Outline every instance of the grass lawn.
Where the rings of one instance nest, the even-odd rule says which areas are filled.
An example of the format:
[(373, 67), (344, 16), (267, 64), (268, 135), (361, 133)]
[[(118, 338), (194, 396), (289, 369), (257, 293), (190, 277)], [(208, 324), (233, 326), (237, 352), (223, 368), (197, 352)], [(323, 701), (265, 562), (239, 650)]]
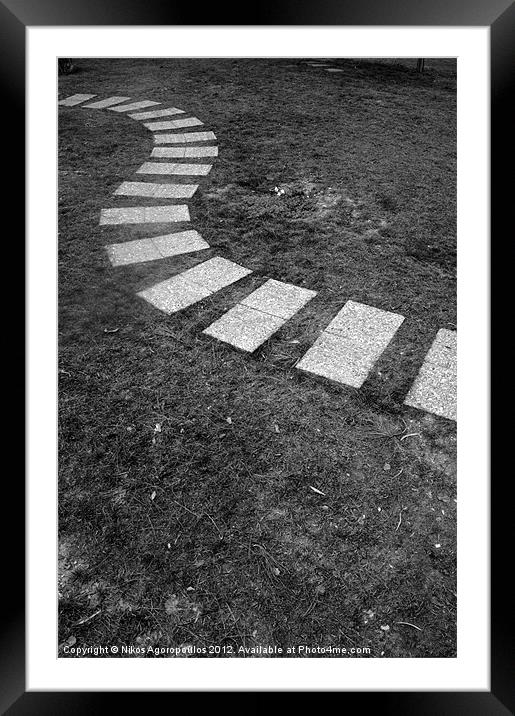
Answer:
[[(345, 72), (331, 74), (296, 60), (84, 60), (74, 74), (60, 78), (60, 96), (90, 93), (163, 101), (201, 119), (217, 136), (219, 157), (189, 204), (193, 226), (210, 243), (210, 251), (113, 269), (103, 246), (165, 231), (98, 225), (101, 207), (167, 203), (111, 196), (122, 180), (143, 180), (134, 173), (153, 148), (151, 133), (137, 122), (113, 112), (72, 107), (59, 109), (59, 422), (60, 642), (138, 646), (222, 646), (238, 657), (240, 647), (317, 645), (370, 649), (369, 657), (451, 657), (456, 655), (456, 423), (401, 405), (439, 328), (456, 329), (456, 69), (454, 60), (429, 61), (422, 75), (407, 65), (353, 60), (330, 61)], [(301, 373), (293, 366), (348, 299), (402, 314), (406, 319), (361, 389), (355, 390)], [(260, 349), (248, 356), (203, 335), (202, 330), (269, 276), (317, 291), (317, 296)], [(135, 293), (217, 254), (253, 270), (251, 275), (180, 313), (168, 317), (137, 297)]]

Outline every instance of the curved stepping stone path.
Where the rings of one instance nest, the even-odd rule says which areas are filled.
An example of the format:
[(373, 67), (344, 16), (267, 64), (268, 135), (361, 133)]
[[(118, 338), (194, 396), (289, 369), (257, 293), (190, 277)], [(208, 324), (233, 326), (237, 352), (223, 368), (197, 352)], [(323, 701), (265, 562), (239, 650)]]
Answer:
[[(404, 320), (403, 316), (349, 300), (295, 366), (299, 370), (356, 388), (360, 388)], [(316, 296), (316, 291), (269, 279), (205, 329), (204, 334), (247, 352), (253, 352)], [(209, 297), (218, 291), (249, 275), (253, 271), (221, 257), (214, 257), (138, 293), (140, 297), (166, 314), (172, 314)], [(442, 329), (438, 333), (404, 402), (408, 406), (418, 408), (456, 421), (456, 332)], [(217, 140), (212, 131), (174, 131), (204, 125), (196, 116), (178, 119), (143, 123), (151, 131), (156, 145), (152, 150), (151, 158), (163, 160), (198, 159), (218, 156), (218, 147), (201, 143)], [(113, 267), (158, 260), (182, 254), (209, 249), (209, 244), (194, 229), (106, 245), (107, 253)], [(101, 210), (100, 225), (126, 225), (129, 233), (131, 225), (189, 223), (190, 217), (187, 204), (170, 204), (157, 206), (112, 207)], [(90, 102), (96, 94), (76, 94), (57, 102), (62, 106), (107, 109), (138, 121), (161, 118), (186, 113), (181, 109), (173, 107), (134, 112), (161, 103), (115, 96)], [(190, 199), (199, 187), (195, 184), (145, 181), (124, 181), (114, 192), (115, 196), (178, 200)], [(170, 161), (148, 161), (136, 170), (137, 174), (177, 176), (206, 176), (212, 168), (211, 164)], [(306, 62), (306, 64), (335, 72), (344, 70), (327, 67), (325, 63)]]

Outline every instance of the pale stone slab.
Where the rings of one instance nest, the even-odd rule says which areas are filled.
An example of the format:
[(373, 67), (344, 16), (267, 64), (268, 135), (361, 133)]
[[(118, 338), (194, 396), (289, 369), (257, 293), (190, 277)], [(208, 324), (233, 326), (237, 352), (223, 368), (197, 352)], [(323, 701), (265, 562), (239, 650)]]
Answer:
[(447, 329), (440, 329), (426, 357), (426, 361), (439, 365), (453, 368), (457, 368), (457, 332)]
[(138, 295), (165, 313), (171, 314), (187, 307), (211, 295), (211, 291), (206, 288), (190, 282), (184, 276), (184, 274), (180, 274), (157, 284), (148, 289), (138, 293)]
[(163, 257), (168, 257), (208, 249), (209, 245), (195, 229), (171, 234), (153, 237), (152, 240)]
[(353, 301), (348, 301), (326, 328), (327, 332), (340, 334), (350, 341), (360, 345), (378, 340), (383, 335), (388, 343), (404, 320), (404, 316)]
[(316, 295), (316, 292), (272, 279), (270, 279), (264, 284), (241, 301), (242, 304), (268, 314), (288, 320), (296, 313), (310, 300)]
[(115, 97), (110, 97), (103, 100), (97, 101), (83, 106), (87, 108), (94, 108), (101, 109), (109, 107), (116, 104), (120, 104), (127, 101), (131, 99), (130, 97), (119, 97), (113, 96)]
[(185, 113), (184, 110), (176, 108), (167, 108), (163, 109), (145, 112), (140, 112), (128, 115), (131, 119), (142, 120), (158, 118)]
[(190, 176), (200, 175), (204, 176), (208, 174), (212, 167), (212, 165), (195, 164), (182, 164), (167, 162), (145, 162), (135, 173), (144, 174), (177, 175), (192, 175)]
[(349, 301), (333, 320), (313, 345), (297, 364), (298, 369), (309, 372), (358, 388), (363, 384), (374, 364), (386, 348), (404, 319), (401, 315), (381, 310), (367, 305)]
[(190, 269), (183, 274), (191, 282), (207, 287), (211, 292), (215, 292), (253, 272), (229, 260), (219, 257), (215, 257)]
[(166, 235), (109, 245), (106, 247), (111, 263), (115, 266), (146, 262), (206, 249), (210, 247), (195, 230)]
[(202, 146), (198, 147), (155, 147), (152, 151), (151, 157), (162, 158), (200, 158), (210, 156), (218, 156), (218, 148), (215, 146), (211, 146), (205, 147)]
[(373, 357), (369, 353), (361, 351), (355, 346), (346, 342), (344, 338), (334, 334), (323, 332), (310, 349), (296, 365), (299, 370), (312, 373), (346, 385), (358, 388), (362, 385), (374, 363)]
[(157, 144), (164, 144), (168, 143), (173, 144), (181, 144), (186, 143), (216, 140), (216, 135), (210, 131), (204, 132), (194, 132), (170, 134), (158, 134), (154, 135), (154, 142)]
[(74, 106), (79, 104), (96, 96), (98, 96), (94, 94), (76, 94), (62, 100), (58, 101), (58, 105), (67, 106)]
[(166, 222), (190, 221), (189, 211), (187, 205), (171, 205), (169, 206), (139, 207), (113, 208), (101, 210), (100, 224), (128, 224)]
[(143, 182), (123, 182), (114, 193), (115, 195), (134, 196), (146, 197), (159, 199), (166, 198), (173, 199), (192, 198), (199, 185), (187, 184), (183, 184)]
[(202, 332), (247, 352), (253, 352), (282, 326), (286, 321), (282, 318), (268, 314), (241, 304), (237, 304), (220, 318)]
[(122, 112), (126, 112), (131, 111), (161, 104), (160, 102), (147, 100), (142, 100), (144, 101), (133, 102), (129, 104), (121, 106), (111, 107), (109, 111)]
[(326, 68), (326, 71), (333, 73), (339, 73), (344, 72), (344, 70), (336, 68)]
[(195, 126), (203, 125), (202, 121), (195, 117), (159, 122), (144, 123), (144, 126), (153, 131), (178, 129)]
[(156, 260), (163, 258), (157, 247), (150, 238), (115, 244), (106, 246), (108, 256), (113, 266), (126, 265)]
[(211, 295), (215, 292), (231, 284), (251, 272), (251, 271), (220, 257), (215, 257), (192, 268), (178, 275), (137, 294), (161, 310), (169, 314), (183, 309)]
[(404, 402), (408, 406), (415, 407), (452, 420), (457, 420), (457, 333), (442, 328), (438, 333)]

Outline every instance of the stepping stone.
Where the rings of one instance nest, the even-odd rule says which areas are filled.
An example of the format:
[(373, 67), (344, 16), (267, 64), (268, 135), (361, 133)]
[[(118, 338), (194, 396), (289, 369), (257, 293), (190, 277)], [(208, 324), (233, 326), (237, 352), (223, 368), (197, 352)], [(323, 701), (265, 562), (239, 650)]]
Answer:
[(170, 314), (183, 309), (211, 295), (221, 289), (248, 275), (251, 271), (221, 257), (215, 257), (165, 281), (159, 283), (137, 294), (165, 313)]
[(269, 280), (262, 286), (252, 293), (202, 332), (245, 351), (251, 352), (255, 350), (281, 327), (317, 293), (312, 291), (274, 280)]
[(326, 68), (326, 71), (333, 73), (339, 73), (344, 72), (344, 70), (336, 68)]
[(315, 67), (326, 67), (328, 66), (327, 63), (306, 63), (309, 65)]
[(253, 352), (282, 326), (286, 322), (281, 318), (252, 309), (242, 304), (237, 304), (220, 318), (203, 331), (203, 333), (229, 344), (244, 351)]
[(153, 106), (161, 104), (162, 103), (155, 101), (145, 100), (131, 103), (127, 105), (112, 107), (111, 106), (110, 111), (121, 112), (125, 112), (134, 110), (138, 109), (142, 109), (146, 107)]
[(160, 199), (166, 198), (169, 199), (176, 199), (191, 198), (198, 188), (198, 185), (190, 184), (183, 184), (143, 182), (123, 182), (114, 193), (116, 195), (133, 196), (137, 196)]
[(87, 108), (94, 108), (101, 109), (109, 107), (116, 104), (120, 104), (129, 100), (131, 97), (117, 97), (115, 96), (102, 100), (84, 105), (83, 106)]
[(211, 292), (215, 292), (253, 272), (229, 260), (219, 257), (215, 257), (194, 267), (185, 272), (182, 276), (187, 276), (188, 280), (208, 288)]
[(310, 300), (316, 296), (316, 292), (290, 284), (271, 279), (264, 284), (240, 302), (246, 306), (283, 319), (288, 320), (296, 313)]
[(451, 420), (457, 420), (457, 332), (444, 329), (440, 329), (404, 402), (408, 406), (419, 408)]
[(137, 240), (106, 246), (111, 263), (116, 266), (145, 262), (207, 249), (209, 245), (196, 231), (192, 230), (172, 234)]
[(170, 134), (158, 134), (154, 135), (154, 142), (157, 144), (169, 143), (180, 144), (185, 143), (216, 140), (216, 136), (213, 132), (209, 131), (207, 132), (197, 132)]
[(173, 115), (186, 113), (182, 110), (177, 108), (166, 108), (168, 109), (163, 109), (145, 112), (140, 112), (127, 115), (133, 119), (140, 120), (152, 119)]
[(113, 208), (101, 210), (100, 224), (121, 224), (160, 223), (190, 221), (189, 211), (187, 205), (172, 205), (168, 206), (142, 207)]
[(386, 348), (404, 319), (401, 315), (382, 310), (349, 300), (309, 350), (296, 365), (298, 369), (328, 378), (337, 382), (358, 388), (363, 384), (374, 364)]
[(203, 123), (197, 118), (194, 117), (182, 119), (159, 122), (155, 122), (145, 123), (144, 126), (152, 131), (165, 130), (185, 128), (187, 127), (203, 125)]
[(75, 94), (65, 99), (58, 101), (58, 105), (67, 106), (74, 106), (79, 104), (89, 99), (91, 99), (98, 95), (92, 94)]
[(181, 175), (200, 175), (204, 176), (208, 174), (212, 167), (212, 165), (195, 164), (182, 164), (167, 162), (146, 162), (138, 169), (136, 173), (141, 174)]
[(209, 156), (218, 156), (218, 148), (215, 146), (201, 147), (155, 147), (152, 151), (151, 157), (162, 158), (199, 158)]

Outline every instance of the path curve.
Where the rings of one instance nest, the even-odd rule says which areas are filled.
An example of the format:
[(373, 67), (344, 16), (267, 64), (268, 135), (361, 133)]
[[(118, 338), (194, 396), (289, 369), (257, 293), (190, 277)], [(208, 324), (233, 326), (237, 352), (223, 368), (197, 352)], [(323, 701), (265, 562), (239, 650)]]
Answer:
[[(214, 165), (195, 160), (212, 161), (218, 156), (215, 133), (198, 129), (204, 126), (201, 120), (176, 107), (159, 107), (160, 102), (117, 96), (100, 99), (95, 94), (75, 94), (58, 102), (60, 106), (107, 110), (122, 114), (140, 122), (153, 133), (154, 143), (150, 158), (135, 172), (144, 176), (191, 177), (207, 176)], [(404, 316), (352, 301), (348, 301), (296, 365), (297, 369), (344, 385), (360, 388), (404, 321)], [(270, 279), (203, 330), (205, 334), (249, 353), (255, 351), (311, 300), (317, 292)], [(200, 301), (253, 272), (225, 258), (216, 256), (137, 294), (168, 315)], [(456, 332), (442, 329), (437, 334), (413, 384), (404, 400), (404, 404), (456, 421)], [(199, 185), (178, 182), (124, 181), (114, 192), (114, 196), (141, 197), (167, 200), (166, 204), (155, 206), (112, 207), (100, 210), (100, 225), (147, 225), (190, 221), (188, 203), (173, 204), (169, 202), (191, 199)], [(195, 229), (106, 245), (109, 258), (113, 266), (145, 262), (206, 249), (210, 246)]]

